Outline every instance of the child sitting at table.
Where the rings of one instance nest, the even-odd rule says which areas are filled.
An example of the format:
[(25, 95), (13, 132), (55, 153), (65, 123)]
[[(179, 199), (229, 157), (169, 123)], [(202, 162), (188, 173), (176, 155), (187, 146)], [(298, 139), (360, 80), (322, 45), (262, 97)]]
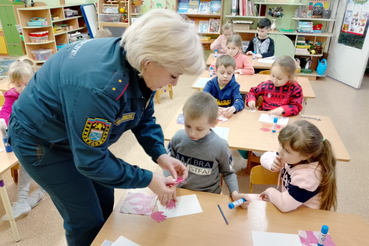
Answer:
[(267, 18), (263, 18), (258, 22), (257, 29), (257, 36), (251, 39), (247, 48), (246, 53), (248, 55), (253, 55), (255, 50), (255, 57), (257, 58), (261, 58), (270, 57), (274, 55), (274, 40), (267, 36), (271, 26), (271, 21)]
[(280, 179), (282, 182), (282, 193), (274, 188), (269, 188), (261, 193), (260, 197), (265, 201), (271, 201), (281, 212), (288, 212), (294, 210), (303, 205), (315, 209), (329, 210), (337, 208), (336, 164), (336, 160), (330, 143), (322, 134), (316, 126), (305, 120), (300, 120), (288, 125), (280, 131), (278, 138), (280, 144), (278, 152), (267, 152), (261, 156), (261, 165), (272, 172), (280, 172)]
[[(215, 99), (207, 93), (201, 92), (197, 92), (188, 98), (183, 108), (183, 112), (185, 129), (179, 130), (170, 141), (168, 145), (168, 153), (173, 157), (183, 162), (188, 170), (188, 177), (186, 181), (178, 185), (178, 188), (184, 188), (193, 190), (221, 194), (221, 173), (227, 185), (231, 196), (234, 201), (244, 198), (248, 201), (250, 200), (248, 196), (244, 194), (238, 193), (238, 184), (236, 175), (232, 167), (233, 161), (226, 141), (218, 136), (211, 128), (216, 126), (218, 122), (217, 117), (218, 111), (218, 107)], [(159, 199), (163, 205), (167, 205), (172, 199), (175, 199), (175, 194), (171, 195), (160, 195)], [(170, 172), (164, 171), (164, 176), (169, 176)], [(247, 208), (248, 202), (242, 205), (243, 208)]]
[(236, 65), (235, 59), (228, 55), (220, 56), (216, 61), (216, 77), (207, 82), (203, 90), (203, 91), (211, 94), (216, 100), (218, 104), (219, 108), (219, 114), (225, 117), (229, 118), (235, 113), (244, 109), (244, 103), (242, 97), (240, 93), (240, 85), (236, 82), (234, 72)]
[(301, 86), (294, 80), (296, 71), (296, 63), (294, 59), (288, 56), (282, 56), (277, 58), (272, 65), (271, 70), (270, 80), (261, 83), (256, 87), (251, 88), (247, 95), (246, 105), (253, 110), (256, 109), (256, 100), (262, 95), (263, 100), (259, 109), (263, 111), (269, 111), (268, 114), (281, 116), (293, 116), (299, 114), (302, 109), (303, 94)]
[[(35, 65), (32, 60), (27, 58), (16, 61), (10, 65), (8, 73), (9, 78), (10, 82), (14, 87), (9, 90), (4, 94), (5, 100), (4, 104), (0, 112), (0, 118), (4, 119), (8, 126), (10, 116), (12, 111), (12, 107), (14, 103), (18, 98), (23, 90), (26, 86), (32, 77), (34, 73), (34, 69), (33, 68)], [(23, 214), (30, 212), (31, 208), (35, 207), (45, 196), (46, 193), (41, 187), (36, 191), (29, 197), (28, 196), (31, 179), (30, 177), (21, 165), (19, 165), (19, 172), (18, 189), (17, 202), (14, 202), (12, 206), (13, 217), (16, 218)], [(8, 215), (4, 215), (1, 220), (8, 220)]]
[(217, 52), (219, 55), (223, 55), (227, 53), (227, 47), (226, 45), (228, 40), (231, 35), (233, 35), (233, 30), (232, 23), (227, 22), (227, 23), (223, 25), (222, 30), (222, 35), (218, 35), (220, 36), (210, 45), (210, 49), (213, 51), (217, 50)]
[[(255, 71), (252, 65), (249, 61), (246, 55), (243, 54), (242, 49), (242, 40), (240, 36), (238, 35), (233, 35), (228, 39), (227, 44), (227, 55), (228, 55), (234, 58), (236, 62), (236, 65), (234, 73), (236, 74), (247, 75), (252, 75), (256, 72)], [(213, 69), (213, 71), (216, 71), (216, 60), (211, 66)]]

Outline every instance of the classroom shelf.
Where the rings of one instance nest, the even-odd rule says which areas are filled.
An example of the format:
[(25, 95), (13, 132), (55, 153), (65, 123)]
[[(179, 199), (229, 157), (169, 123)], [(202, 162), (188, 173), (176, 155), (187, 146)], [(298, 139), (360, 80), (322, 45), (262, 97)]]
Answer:
[(132, 13), (129, 15), (134, 16), (138, 16), (142, 14), (143, 13)]
[(188, 17), (197, 17), (202, 18), (200, 17), (209, 18), (219, 18), (222, 16), (219, 14), (200, 14), (202, 13), (194, 14), (186, 14), (188, 13), (184, 14), (185, 15)]
[(255, 4), (266, 5), (281, 5), (296, 6), (305, 6), (308, 4), (304, 3), (292, 3), (288, 2), (284, 3), (270, 2), (255, 2)]
[(251, 19), (249, 18), (253, 19), (257, 19), (268, 18), (265, 16), (239, 16), (225, 15), (226, 18), (239, 19)]
[(48, 40), (50, 41), (37, 43), (33, 42), (27, 42), (24, 44), (29, 45), (39, 45), (52, 43), (55, 41), (53, 40)]
[(315, 18), (291, 18), (294, 20), (305, 20), (318, 21), (333, 22), (337, 19), (331, 19)]
[(315, 55), (309, 54), (311, 55), (307, 54), (296, 54), (295, 52), (295, 56), (302, 56), (317, 57), (321, 57), (324, 55), (322, 54), (313, 54)]
[(84, 16), (73, 16), (75, 17), (70, 17), (62, 19), (57, 20), (53, 20), (52, 23), (60, 22), (69, 20), (73, 19), (77, 19), (82, 17)]
[[(288, 35), (305, 36), (309, 36), (326, 37), (332, 37), (333, 35), (333, 33), (304, 33), (293, 31), (295, 32), (289, 32), (273, 31), (268, 32), (271, 34), (279, 34)], [(237, 31), (239, 33), (257, 33), (257, 30), (255, 29), (249, 29), (251, 30)]]
[(326, 77), (326, 75), (319, 75), (315, 72), (317, 71), (313, 71), (313, 73), (309, 74), (305, 73), (307, 74), (303, 73), (298, 73), (295, 75), (299, 76), (303, 76), (316, 77)]
[(86, 28), (88, 27), (80, 27), (82, 28), (78, 28), (71, 30), (65, 31), (57, 33), (54, 33), (54, 36), (56, 36), (67, 33), (76, 31), (81, 30)]
[(23, 29), (35, 29), (47, 27), (52, 27), (52, 25), (45, 25), (41, 26), (25, 26), (21, 28)]

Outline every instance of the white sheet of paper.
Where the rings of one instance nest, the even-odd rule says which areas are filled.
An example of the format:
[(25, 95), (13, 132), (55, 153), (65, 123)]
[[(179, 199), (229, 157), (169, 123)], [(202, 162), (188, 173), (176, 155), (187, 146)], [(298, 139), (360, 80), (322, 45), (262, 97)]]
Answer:
[(110, 245), (113, 246), (141, 246), (137, 244), (126, 238), (122, 236), (121, 236), (112, 244)]
[(270, 115), (262, 113), (259, 118), (259, 121), (268, 123), (272, 123), (273, 125), (274, 121), (273, 123), (274, 118), (278, 118), (277, 124), (280, 125), (287, 125), (289, 120), (289, 118), (288, 117), (284, 117), (280, 116)]
[(161, 211), (167, 218), (171, 218), (176, 217), (188, 215), (199, 213), (202, 213), (202, 209), (196, 195), (194, 193), (193, 195), (189, 195), (177, 197), (177, 201), (176, 206), (174, 209), (167, 210), (166, 207), (161, 205), (159, 201), (157, 201), (158, 211)]
[(0, 152), (4, 151), (4, 149), (0, 148)]
[(276, 60), (272, 59), (259, 59), (258, 62), (260, 63), (264, 63), (271, 64)]
[(110, 246), (114, 243), (112, 241), (106, 240), (100, 245), (103, 246)]
[(220, 137), (227, 141), (228, 141), (229, 129), (230, 128), (222, 127), (216, 127), (211, 129)]
[(211, 79), (207, 78), (199, 78), (195, 85), (194, 86), (194, 87), (198, 87), (202, 88), (205, 87), (206, 83)]
[(271, 246), (269, 245), (278, 246), (301, 246), (301, 242), (299, 236), (296, 234), (292, 234), (272, 233), (268, 232), (252, 231), (253, 243), (254, 246)]

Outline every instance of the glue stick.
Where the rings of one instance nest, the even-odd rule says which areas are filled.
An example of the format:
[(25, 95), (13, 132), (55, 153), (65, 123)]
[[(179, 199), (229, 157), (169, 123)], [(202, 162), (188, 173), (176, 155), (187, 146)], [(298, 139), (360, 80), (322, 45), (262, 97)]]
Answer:
[(215, 49), (214, 57), (216, 58), (217, 56), (217, 49)]
[(256, 51), (254, 51), (253, 54), (253, 59), (255, 59), (256, 55)]
[(228, 204), (229, 209), (232, 209), (241, 205), (245, 202), (246, 202), (246, 199), (242, 198), (240, 199)]
[(324, 244), (329, 228), (328, 226), (324, 225), (323, 225), (320, 233), (318, 237), (318, 242), (317, 246), (324, 246)]
[(210, 77), (214, 76), (213, 75), (213, 67), (210, 67)]
[(274, 118), (273, 123), (273, 125), (272, 132), (275, 133), (277, 128), (277, 124), (278, 118)]

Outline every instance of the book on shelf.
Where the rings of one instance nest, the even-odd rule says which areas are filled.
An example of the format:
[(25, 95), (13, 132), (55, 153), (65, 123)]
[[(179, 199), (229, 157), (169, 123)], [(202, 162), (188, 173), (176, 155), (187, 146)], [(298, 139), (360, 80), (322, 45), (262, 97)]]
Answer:
[(204, 2), (200, 2), (199, 10), (198, 13), (206, 14), (210, 14), (210, 2), (208, 1)]
[(222, 6), (221, 2), (222, 4), (221, 0), (211, 0), (210, 7), (210, 13), (213, 14), (220, 14), (221, 10), (221, 4)]
[(220, 19), (215, 19), (211, 18), (210, 20), (209, 18), (209, 28), (208, 33), (218, 33), (216, 34), (220, 33)]
[(178, 12), (179, 14), (188, 13), (189, 5), (189, 0), (179, 0), (178, 7)]
[(199, 21), (199, 24), (198, 33), (208, 33), (209, 27), (209, 21)]
[(197, 14), (199, 10), (200, 1), (198, 0), (190, 0), (189, 3), (188, 12), (186, 13), (191, 14)]

